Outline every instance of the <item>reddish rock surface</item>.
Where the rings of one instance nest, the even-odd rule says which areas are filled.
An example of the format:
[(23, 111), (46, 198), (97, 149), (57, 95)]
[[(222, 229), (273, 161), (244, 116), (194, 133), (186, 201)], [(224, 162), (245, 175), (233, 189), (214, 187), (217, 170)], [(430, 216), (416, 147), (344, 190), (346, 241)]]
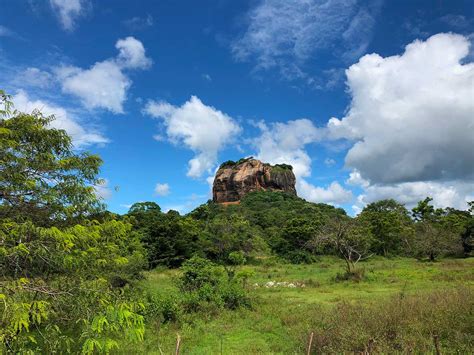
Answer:
[(283, 164), (272, 166), (252, 158), (247, 158), (234, 163), (230, 161), (222, 164), (216, 174), (213, 185), (213, 201), (219, 203), (226, 203), (240, 201), (243, 196), (250, 192), (260, 190), (281, 191), (296, 195), (295, 184), (296, 180), (291, 166)]

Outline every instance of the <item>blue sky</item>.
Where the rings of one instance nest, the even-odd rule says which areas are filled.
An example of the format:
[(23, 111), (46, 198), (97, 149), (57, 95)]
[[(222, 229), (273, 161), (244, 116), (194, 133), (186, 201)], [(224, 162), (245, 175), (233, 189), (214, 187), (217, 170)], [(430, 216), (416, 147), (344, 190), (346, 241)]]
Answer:
[(432, 196), (438, 206), (466, 207), (466, 201), (474, 199), (474, 122), (473, 7), (471, 1), (420, 0), (416, 1), (299, 0), (273, 1), (157, 1), (39, 0), (21, 1), (5, 0), (0, 13), (0, 87), (13, 94), (17, 109), (27, 111), (37, 107), (57, 117), (56, 126), (66, 129), (73, 137), (77, 149), (99, 153), (105, 162), (100, 175), (107, 181), (97, 189), (113, 212), (124, 213), (130, 204), (139, 201), (156, 201), (164, 209), (176, 209), (184, 213), (210, 198), (210, 182), (219, 162), (251, 155), (272, 163), (290, 163), (295, 167), (298, 195), (309, 200), (342, 206), (351, 214), (357, 213), (366, 204), (378, 199), (393, 197), (410, 207), (425, 196)]

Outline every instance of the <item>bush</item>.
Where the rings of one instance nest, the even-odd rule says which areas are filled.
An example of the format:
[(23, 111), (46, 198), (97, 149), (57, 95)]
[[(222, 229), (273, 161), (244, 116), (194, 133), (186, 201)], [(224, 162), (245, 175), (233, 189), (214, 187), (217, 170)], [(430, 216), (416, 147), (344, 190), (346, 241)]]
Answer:
[(250, 299), (241, 283), (236, 279), (229, 279), (223, 269), (210, 261), (199, 257), (194, 257), (184, 263), (182, 267), (183, 274), (178, 281), (179, 289), (183, 292), (182, 301), (184, 309), (189, 312), (202, 311), (216, 311), (223, 308), (234, 309), (241, 307), (249, 307), (251, 304)]
[(317, 260), (316, 256), (308, 252), (304, 251), (291, 251), (293, 252), (288, 252), (285, 256), (286, 259), (290, 262), (294, 264), (309, 264), (314, 262)]
[(357, 268), (350, 271), (345, 271), (341, 273), (337, 273), (335, 277), (335, 281), (352, 281), (359, 282), (365, 279), (365, 269), (363, 269)]
[(147, 294), (146, 301), (146, 305), (144, 314), (147, 321), (170, 322), (175, 322), (181, 320), (182, 313), (181, 300), (175, 295), (159, 296), (155, 295)]

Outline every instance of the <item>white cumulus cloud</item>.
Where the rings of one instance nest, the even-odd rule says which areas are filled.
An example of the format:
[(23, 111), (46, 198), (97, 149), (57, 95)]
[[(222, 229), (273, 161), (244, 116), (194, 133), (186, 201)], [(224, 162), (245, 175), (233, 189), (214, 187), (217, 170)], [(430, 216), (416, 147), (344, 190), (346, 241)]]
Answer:
[(80, 98), (84, 106), (90, 109), (97, 108), (104, 108), (115, 113), (123, 113), (123, 104), (126, 98), (126, 94), (131, 82), (118, 65), (113, 61), (96, 62), (90, 69), (83, 69), (75, 67), (61, 67), (55, 70), (62, 83), (62, 88), (63, 92), (71, 94)]
[(448, 181), (444, 182), (426, 181), (418, 181), (384, 185), (375, 184), (366, 186), (363, 194), (359, 195), (355, 208), (356, 212), (369, 203), (383, 199), (388, 199), (392, 198), (406, 205), (408, 209), (416, 206), (418, 202), (424, 199), (428, 196), (433, 198), (433, 201), (436, 206), (442, 208), (451, 207), (463, 210), (467, 209), (467, 201), (474, 201), (474, 192), (473, 183), (468, 181)]
[(90, 109), (99, 108), (103, 108), (115, 113), (124, 113), (123, 106), (126, 99), (128, 90), (132, 83), (124, 71), (127, 69), (148, 69), (152, 62), (151, 59), (147, 58), (143, 44), (132, 36), (127, 38), (118, 40), (116, 44), (119, 53), (117, 57), (98, 62), (93, 65), (88, 69), (84, 69), (72, 66), (64, 66), (56, 68), (55, 72), (58, 78), (61, 82), (63, 92), (76, 96), (81, 100), (84, 106)]
[(191, 177), (200, 177), (205, 172), (211, 172), (217, 161), (218, 152), (222, 149), (240, 133), (241, 128), (233, 118), (211, 106), (206, 106), (197, 96), (192, 96), (189, 101), (185, 102), (182, 106), (175, 106), (166, 102), (150, 100), (144, 108), (144, 113), (156, 118), (161, 118), (166, 128), (166, 136), (173, 143), (179, 145), (183, 144), (192, 150), (196, 153), (195, 157), (188, 162), (189, 167), (187, 175)]
[(152, 63), (151, 58), (146, 57), (145, 50), (143, 43), (133, 37), (129, 36), (124, 39), (119, 39), (116, 44), (116, 48), (120, 51), (117, 60), (117, 61), (123, 68), (146, 69), (150, 67)]
[(311, 159), (304, 148), (308, 144), (312, 143), (320, 139), (321, 135), (320, 132), (309, 119), (299, 119), (289, 121), (285, 123), (278, 122), (268, 126), (263, 122), (259, 122), (258, 125), (262, 134), (253, 140), (253, 144), (257, 150), (256, 158), (268, 163), (275, 164), (287, 163), (293, 166), (293, 171), (297, 178), (309, 177), (311, 173)]
[(26, 86), (38, 87), (43, 89), (51, 87), (54, 81), (54, 78), (52, 74), (46, 71), (41, 70), (35, 67), (29, 67), (17, 74), (13, 80), (13, 83), (16, 84)]
[(406, 46), (403, 54), (384, 58), (377, 54), (366, 55), (346, 71), (348, 88), (352, 99), (347, 115), (341, 119), (333, 118), (328, 122), (327, 131), (332, 139), (344, 138), (354, 142), (345, 159), (345, 166), (353, 170), (348, 182), (362, 187), (365, 192), (359, 197), (359, 202), (365, 203), (384, 198), (394, 198), (410, 206), (427, 196), (433, 196), (436, 206), (465, 208), (466, 199), (474, 193), (474, 90), (474, 63), (463, 61), (469, 53), (470, 42), (467, 37), (449, 33), (433, 35), (425, 41), (418, 40)]
[(76, 148), (78, 148), (95, 144), (103, 144), (108, 143), (108, 139), (101, 134), (93, 127), (91, 127), (84, 122), (80, 120), (70, 111), (62, 107), (46, 101), (30, 99), (26, 91), (20, 90), (13, 97), (13, 101), (16, 109), (21, 112), (31, 112), (36, 109), (40, 110), (45, 116), (54, 115), (55, 119), (51, 124), (52, 127), (59, 129), (64, 129), (71, 137)]
[(272, 164), (279, 164), (283, 163), (292, 165), (294, 173), (296, 177), (296, 188), (299, 195), (309, 201), (329, 203), (337, 205), (348, 202), (352, 199), (352, 193), (348, 190), (344, 189), (338, 182), (333, 182), (327, 187), (314, 186), (305, 179), (311, 176), (311, 158), (305, 149), (306, 145), (320, 141), (323, 136), (323, 131), (319, 129), (308, 119), (304, 119), (291, 120), (285, 123), (278, 122), (274, 123), (269, 126), (262, 122), (257, 124), (261, 132), (260, 136), (253, 139), (252, 143), (257, 151), (256, 158)]
[(376, 54), (366, 55), (347, 70), (348, 85), (352, 96), (352, 101), (348, 115), (341, 120), (334, 118), (330, 120), (328, 126), (332, 135), (357, 141), (346, 156), (346, 165), (359, 171), (362, 177), (374, 183), (390, 183), (425, 180), (441, 180), (457, 178), (472, 178), (474, 174), (473, 138), (474, 134), (474, 102), (473, 95), (474, 63), (461, 64), (461, 60), (469, 53), (469, 40), (463, 36), (451, 34), (437, 34), (424, 42), (416, 41), (407, 46), (403, 55), (384, 58)]
[(332, 182), (329, 186), (325, 187), (318, 187), (310, 184), (303, 179), (299, 183), (299, 194), (309, 201), (321, 203), (330, 203), (328, 204), (338, 205), (349, 202), (354, 198), (351, 191), (346, 189), (337, 182)]

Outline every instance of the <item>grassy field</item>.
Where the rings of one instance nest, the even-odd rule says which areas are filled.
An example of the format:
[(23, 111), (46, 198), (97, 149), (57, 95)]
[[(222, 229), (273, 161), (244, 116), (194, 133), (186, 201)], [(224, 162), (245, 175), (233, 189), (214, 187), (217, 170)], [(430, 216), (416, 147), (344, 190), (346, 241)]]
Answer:
[[(443, 352), (469, 352), (474, 346), (474, 308), (474, 259), (448, 259), (433, 263), (422, 262), (412, 259), (398, 258), (392, 259), (374, 258), (359, 265), (365, 269), (365, 279), (359, 282), (349, 281), (338, 282), (334, 279), (344, 266), (340, 260), (324, 256), (319, 262), (308, 265), (280, 264), (267, 260), (258, 265), (244, 267), (253, 273), (247, 282), (254, 299), (254, 305), (251, 309), (182, 315), (179, 321), (163, 323), (157, 321), (149, 323), (144, 343), (124, 350), (145, 353), (168, 354), (173, 353), (178, 332), (182, 340), (181, 349), (182, 354), (263, 354), (279, 353), (284, 354), (305, 353), (310, 333), (314, 333), (312, 352), (359, 351), (374, 349), (383, 352), (401, 351), (433, 352), (436, 337)], [(147, 273), (142, 285), (147, 291), (160, 297), (176, 298), (178, 294), (174, 281), (179, 271), (173, 270), (155, 270)], [(300, 287), (266, 287), (267, 282), (288, 282)]]

